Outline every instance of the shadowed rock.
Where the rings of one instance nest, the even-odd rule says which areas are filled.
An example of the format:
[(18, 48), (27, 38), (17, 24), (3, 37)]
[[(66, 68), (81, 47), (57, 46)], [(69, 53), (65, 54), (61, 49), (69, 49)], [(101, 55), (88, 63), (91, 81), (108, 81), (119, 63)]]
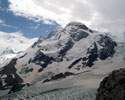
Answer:
[(102, 82), (101, 82), (99, 87), (97, 91), (97, 93), (96, 100), (125, 100), (125, 67), (124, 69), (116, 70), (112, 72), (109, 76), (104, 78)]
[(0, 87), (1, 89), (6, 88), (9, 86), (13, 86), (23, 82), (22, 78), (19, 76), (18, 75), (16, 72), (17, 68), (16, 70), (15, 66), (17, 59), (15, 58), (16, 59), (12, 59), (9, 64), (4, 67), (4, 68), (0, 70)]
[(63, 73), (65, 74), (61, 73), (57, 74), (56, 75), (51, 77), (51, 79), (47, 79), (43, 81), (43, 83), (51, 81), (60, 79), (65, 78), (68, 76), (75, 75), (74, 73), (68, 72)]
[(21, 90), (25, 87), (30, 86), (30, 84), (26, 83), (28, 84), (18, 84), (13, 86), (8, 93), (9, 94), (14, 93), (12, 92), (17, 92)]

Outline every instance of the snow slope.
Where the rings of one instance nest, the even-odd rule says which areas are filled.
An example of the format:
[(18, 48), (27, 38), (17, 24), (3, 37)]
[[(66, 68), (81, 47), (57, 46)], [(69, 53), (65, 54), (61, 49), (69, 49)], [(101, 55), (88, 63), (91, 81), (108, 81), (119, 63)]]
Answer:
[(2, 96), (1, 95), (0, 100), (22, 100), (20, 99), (27, 100), (95, 100), (96, 94), (96, 90), (98, 87), (101, 80), (106, 76), (113, 70), (121, 68), (125, 68), (125, 60), (122, 58), (125, 57), (121, 54), (123, 53), (122, 51), (120, 55), (119, 53), (119, 57), (115, 56), (113, 59), (109, 59), (105, 61), (101, 62), (96, 62), (94, 66), (90, 69), (86, 71), (82, 71), (84, 72), (78, 74), (78, 75), (67, 77), (67, 78), (55, 81), (53, 81), (46, 83), (41, 83), (41, 82), (34, 85), (32, 85), (28, 87), (23, 90), (16, 93), (9, 94), (9, 95)]
[(28, 83), (32, 84), (24, 89), (24, 90), (7, 95), (3, 96), (1, 95), (0, 99), (3, 100), (17, 100), (46, 100), (95, 100), (96, 90), (99, 85), (100, 81), (108, 74), (113, 70), (125, 67), (125, 47), (124, 43), (117, 43), (110, 37), (103, 33), (97, 32), (90, 29), (83, 24), (76, 22), (71, 22), (63, 29), (54, 31), (46, 38), (40, 37), (37, 42), (34, 43), (26, 52), (23, 56), (15, 58), (16, 59), (11, 60), (9, 64), (3, 67), (0, 71), (0, 87), (6, 89), (4, 88), (12, 87), (21, 83)]
[(13, 58), (17, 56), (18, 55), (22, 55), (23, 53), (23, 51), (16, 51), (14, 48), (8, 47), (0, 54), (0, 67), (2, 67), (7, 63)]

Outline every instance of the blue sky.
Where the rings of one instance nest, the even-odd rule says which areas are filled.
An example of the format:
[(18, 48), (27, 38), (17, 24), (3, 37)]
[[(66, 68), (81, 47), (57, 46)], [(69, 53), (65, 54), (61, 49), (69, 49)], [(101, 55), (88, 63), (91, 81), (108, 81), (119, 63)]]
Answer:
[(123, 37), (125, 37), (125, 26), (125, 12), (124, 14), (125, 8), (125, 0), (108, 0), (108, 3), (104, 0), (0, 0), (0, 53), (9, 46), (10, 46), (19, 50), (23, 49), (24, 50), (31, 46), (38, 38), (38, 37), (42, 36), (46, 37), (50, 32), (58, 28), (65, 27), (65, 25), (72, 21), (77, 21), (82, 23), (86, 25), (90, 28), (101, 32), (109, 32), (114, 36), (118, 37), (118, 41), (119, 40), (125, 41)]
[(8, 33), (13, 32), (20, 32), (25, 36), (29, 38), (40, 37), (41, 35), (43, 36), (47, 36), (51, 31), (56, 29), (60, 27), (60, 25), (63, 27), (67, 24), (72, 21), (77, 21), (81, 22), (85, 24), (89, 27), (95, 30), (106, 32), (110, 32), (114, 35), (121, 36), (122, 33), (125, 32), (125, 12), (124, 14), (125, 8), (125, 0), (110, 0), (106, 3), (105, 0), (59, 0), (11, 0), (0, 0), (0, 18), (3, 22), (4, 23), (0, 23), (0, 31), (3, 31)]
[[(57, 29), (59, 26), (60, 25), (55, 22), (50, 20), (51, 22), (51, 24), (46, 24), (42, 22), (44, 21), (40, 21), (36, 22), (33, 20), (27, 18), (23, 16), (18, 16), (14, 15), (14, 13), (13, 12), (8, 10), (8, 6), (9, 4), (8, 0), (1, 0), (0, 7), (0, 20), (4, 21), (0, 23), (0, 31), (2, 31), (8, 33), (8, 34), (14, 32), (20, 32), (26, 37), (31, 38), (43, 36), (47, 36), (51, 31)], [(37, 18), (36, 19), (37, 21)]]
[(8, 0), (0, 0), (0, 53), (1, 53), (8, 47), (16, 49), (18, 51), (23, 51), (30, 47), (40, 36), (46, 37), (52, 31), (58, 28), (60, 28), (60, 25), (55, 22), (56, 21), (49, 20), (46, 22), (41, 20), (37, 22), (38, 18), (32, 17), (32, 19), (28, 18), (24, 16), (19, 16), (15, 15), (12, 11), (9, 10), (9, 6), (10, 4)]

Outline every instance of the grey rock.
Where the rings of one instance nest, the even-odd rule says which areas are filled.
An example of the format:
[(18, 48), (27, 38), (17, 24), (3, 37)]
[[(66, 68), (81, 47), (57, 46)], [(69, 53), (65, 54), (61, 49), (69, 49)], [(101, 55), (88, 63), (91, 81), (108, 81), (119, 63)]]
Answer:
[(125, 100), (125, 68), (122, 69), (113, 71), (109, 76), (104, 78), (102, 82), (101, 82), (99, 87), (97, 91), (97, 93), (96, 100)]
[(112, 57), (115, 52), (114, 48), (116, 47), (114, 46), (117, 46), (116, 42), (115, 42), (108, 36), (101, 35), (100, 34), (101, 38), (98, 42), (100, 46), (101, 45), (103, 47), (99, 52), (98, 54), (100, 59), (103, 60), (104, 60), (108, 57)]
[(65, 56), (65, 55), (69, 49), (70, 50), (73, 46), (74, 44), (72, 40), (73, 39), (69, 39), (65, 44), (65, 45), (59, 52), (59, 58), (61, 55), (61, 57)]
[(74, 41), (78, 41), (82, 39), (82, 38), (86, 38), (89, 34), (88, 33), (84, 31), (79, 30), (77, 31), (72, 33), (71, 36), (72, 37)]
[(33, 68), (27, 67), (23, 68), (22, 68), (20, 72), (20, 74), (26, 74), (33, 71)]
[[(8, 87), (9, 86), (10, 87), (14, 85), (16, 85), (23, 82), (22, 78), (16, 73), (16, 69), (17, 70), (15, 67), (17, 59), (15, 58), (16, 59), (12, 59), (9, 64), (4, 67), (4, 68), (0, 70), (0, 89), (4, 89)], [(5, 76), (7, 77), (2, 77)]]

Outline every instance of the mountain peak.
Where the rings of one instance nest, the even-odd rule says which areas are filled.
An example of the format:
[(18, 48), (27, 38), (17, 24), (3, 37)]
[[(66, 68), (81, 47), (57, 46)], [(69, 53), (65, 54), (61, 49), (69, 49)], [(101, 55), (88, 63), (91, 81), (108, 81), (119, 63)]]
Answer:
[(8, 47), (2, 52), (2, 56), (4, 54), (15, 54), (15, 52), (14, 48), (10, 47)]
[(18, 55), (22, 55), (23, 53), (23, 51), (17, 51), (13, 48), (12, 47), (8, 47), (1, 53), (0, 58), (0, 64), (4, 63), (6, 61), (10, 60)]
[[(50, 38), (54, 36), (55, 37), (60, 37), (62, 34), (62, 36), (66, 35), (64, 36), (68, 35), (66, 36), (73, 34), (73, 38), (74, 37), (74, 33), (77, 38), (76, 34), (78, 34), (82, 35), (86, 34), (86, 32), (94, 33), (92, 32), (94, 31), (90, 29), (84, 24), (79, 22), (75, 22), (73, 21), (69, 23), (64, 27), (65, 28), (54, 30), (56, 31), (53, 31), (49, 34), (47, 38)], [(40, 40), (44, 40), (42, 39), (40, 38)], [(71, 37), (72, 37), (72, 36), (71, 35)]]
[(73, 21), (71, 22), (65, 26), (68, 27), (76, 27), (82, 29), (88, 30), (89, 29), (86, 25), (79, 22), (75, 22)]

